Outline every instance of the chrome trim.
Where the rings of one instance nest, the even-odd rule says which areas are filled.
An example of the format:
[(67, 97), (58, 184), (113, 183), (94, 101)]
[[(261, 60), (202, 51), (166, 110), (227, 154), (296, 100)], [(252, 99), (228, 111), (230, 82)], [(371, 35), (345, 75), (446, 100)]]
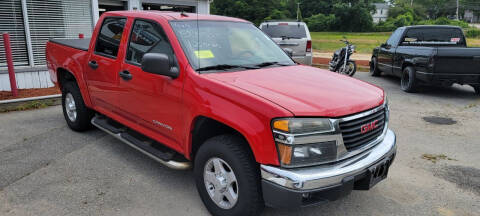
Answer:
[(388, 129), (383, 141), (375, 147), (356, 156), (332, 165), (315, 166), (302, 168), (286, 169), (262, 164), (260, 167), (262, 179), (266, 180), (287, 188), (298, 190), (308, 190), (326, 187), (338, 184), (340, 184), (344, 178), (357, 175), (364, 171), (369, 167), (381, 160), (396, 153), (396, 137), (393, 131), (389, 130)]
[[(285, 136), (286, 140), (282, 140), (275, 138), (275, 142), (277, 142), (289, 145), (297, 145), (313, 143), (320, 142), (335, 141), (337, 146), (337, 154), (335, 160), (325, 161), (321, 162), (316, 165), (319, 165), (339, 161), (352, 157), (365, 151), (373, 147), (379, 143), (383, 140), (387, 132), (388, 128), (389, 110), (386, 98), (384, 99), (384, 103), (381, 105), (370, 110), (349, 116), (341, 118), (333, 119), (329, 119), (332, 126), (332, 130), (328, 131), (317, 132), (298, 134), (291, 134), (276, 130), (273, 130), (274, 138), (276, 133)], [(385, 109), (385, 116), (384, 129), (381, 135), (374, 140), (357, 149), (348, 152), (345, 146), (340, 128), (340, 122), (349, 121), (365, 117), (380, 111), (380, 110)], [(308, 166), (306, 165), (296, 165), (291, 166), (286, 167), (297, 167)]]
[(386, 107), (386, 103), (384, 102), (383, 104), (373, 109), (357, 114), (352, 115), (350, 116), (344, 117), (339, 119), (340, 121), (341, 122), (353, 120), (367, 116), (377, 112), (382, 109)]
[(109, 134), (128, 145), (146, 155), (169, 168), (179, 170), (186, 170), (191, 168), (191, 163), (189, 162), (180, 162), (171, 160), (169, 161), (165, 161), (146, 151), (142, 149), (125, 139), (120, 136), (122, 135), (114, 133), (102, 127), (94, 122), (94, 121), (96, 117), (93, 117), (91, 121), (92, 125), (93, 125), (105, 132)]
[(377, 62), (377, 64), (390, 67), (394, 67), (391, 65)]

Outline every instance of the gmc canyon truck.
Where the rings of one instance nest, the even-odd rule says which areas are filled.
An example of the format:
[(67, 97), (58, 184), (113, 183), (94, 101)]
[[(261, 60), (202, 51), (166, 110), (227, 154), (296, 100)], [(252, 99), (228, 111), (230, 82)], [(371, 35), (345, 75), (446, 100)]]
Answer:
[(385, 43), (373, 50), (372, 58), (370, 64), (370, 72), (372, 76), (378, 76), (382, 73), (393, 75), (401, 78), (401, 89), (407, 92), (413, 92), (417, 91), (417, 87), (421, 84), (450, 86), (454, 83), (465, 85), (471, 85), (477, 94), (480, 94), (480, 48), (468, 48), (465, 37), (461, 28), (453, 26), (413, 26), (401, 27), (396, 30)]
[(167, 12), (124, 11), (103, 13), (90, 39), (52, 39), (47, 43), (46, 54), (51, 79), (62, 89), (63, 114), (69, 127), (76, 131), (86, 130), (93, 125), (168, 167), (176, 169), (193, 168), (198, 193), (212, 215), (258, 215), (265, 205), (282, 208), (293, 208), (337, 199), (348, 194), (353, 190), (367, 190), (386, 177), (396, 153), (396, 138), (394, 132), (388, 129), (389, 108), (383, 90), (368, 83), (313, 67), (296, 64), (277, 44), (251, 23), (240, 19), (217, 16)]

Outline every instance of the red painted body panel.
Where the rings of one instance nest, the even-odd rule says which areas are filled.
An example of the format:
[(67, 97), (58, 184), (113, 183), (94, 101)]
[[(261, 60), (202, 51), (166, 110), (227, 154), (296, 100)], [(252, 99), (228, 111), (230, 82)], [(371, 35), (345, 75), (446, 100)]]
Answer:
[[(190, 159), (193, 127), (197, 118), (202, 116), (217, 120), (233, 128), (242, 134), (247, 140), (257, 161), (263, 164), (279, 165), (276, 147), (273, 138), (270, 124), (273, 118), (297, 116), (317, 116), (334, 117), (343, 116), (363, 111), (379, 105), (383, 102), (383, 90), (374, 86), (355, 79), (311, 67), (303, 66), (276, 67), (272, 68), (225, 73), (199, 74), (192, 69), (168, 21), (179, 19), (197, 19), (196, 13), (185, 16), (178, 13), (125, 11), (121, 12), (108, 12), (101, 16), (99, 23), (107, 16), (120, 16), (128, 18), (124, 31), (117, 59), (106, 58), (92, 53), (100, 25), (95, 28), (88, 52), (52, 43), (47, 43), (47, 64), (53, 81), (57, 84), (57, 73), (60, 68), (70, 71), (77, 81), (87, 106), (116, 120), (166, 145)], [(150, 19), (157, 22), (163, 27), (176, 55), (181, 75), (175, 79), (143, 72), (140, 67), (124, 62), (126, 46), (134, 18)], [(205, 15), (199, 15), (198, 19), (242, 22), (246, 21), (234, 18)], [(128, 70), (133, 76), (133, 80), (125, 81), (119, 78), (118, 73), (123, 70)], [(89, 60), (96, 60), (99, 64), (98, 70), (93, 70), (88, 67)], [(162, 124), (154, 124), (155, 120)]]
[(325, 70), (307, 66), (299, 66), (279, 67), (257, 70), (226, 73), (214, 73), (206, 75), (210, 78), (218, 80), (245, 90), (269, 100), (290, 111), (296, 116), (338, 117), (373, 108), (383, 103), (383, 90), (362, 81)]

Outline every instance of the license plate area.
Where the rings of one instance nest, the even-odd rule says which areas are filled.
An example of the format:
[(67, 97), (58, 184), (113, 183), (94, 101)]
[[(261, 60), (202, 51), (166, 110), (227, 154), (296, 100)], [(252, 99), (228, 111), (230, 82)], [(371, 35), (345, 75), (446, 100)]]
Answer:
[(374, 186), (379, 182), (383, 180), (387, 177), (389, 169), (390, 166), (393, 160), (393, 156), (390, 156), (380, 161), (373, 165), (368, 168), (366, 174), (365, 172), (365, 177), (360, 180), (355, 182), (354, 187), (355, 190), (368, 190)]

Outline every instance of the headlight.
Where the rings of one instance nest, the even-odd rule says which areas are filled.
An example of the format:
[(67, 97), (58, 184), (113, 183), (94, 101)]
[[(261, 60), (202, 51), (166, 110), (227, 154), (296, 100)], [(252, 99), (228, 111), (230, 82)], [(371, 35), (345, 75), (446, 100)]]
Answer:
[(291, 118), (289, 119), (281, 119), (273, 121), (273, 128), (278, 130), (292, 134), (298, 134), (313, 133), (330, 132), (334, 130), (333, 126), (329, 119), (313, 118)]
[(289, 118), (287, 119), (277, 119), (272, 122), (273, 131), (278, 150), (280, 162), (285, 167), (294, 167), (311, 165), (335, 160), (337, 156), (337, 146), (338, 136), (331, 133), (336, 131), (330, 119), (314, 118)]

